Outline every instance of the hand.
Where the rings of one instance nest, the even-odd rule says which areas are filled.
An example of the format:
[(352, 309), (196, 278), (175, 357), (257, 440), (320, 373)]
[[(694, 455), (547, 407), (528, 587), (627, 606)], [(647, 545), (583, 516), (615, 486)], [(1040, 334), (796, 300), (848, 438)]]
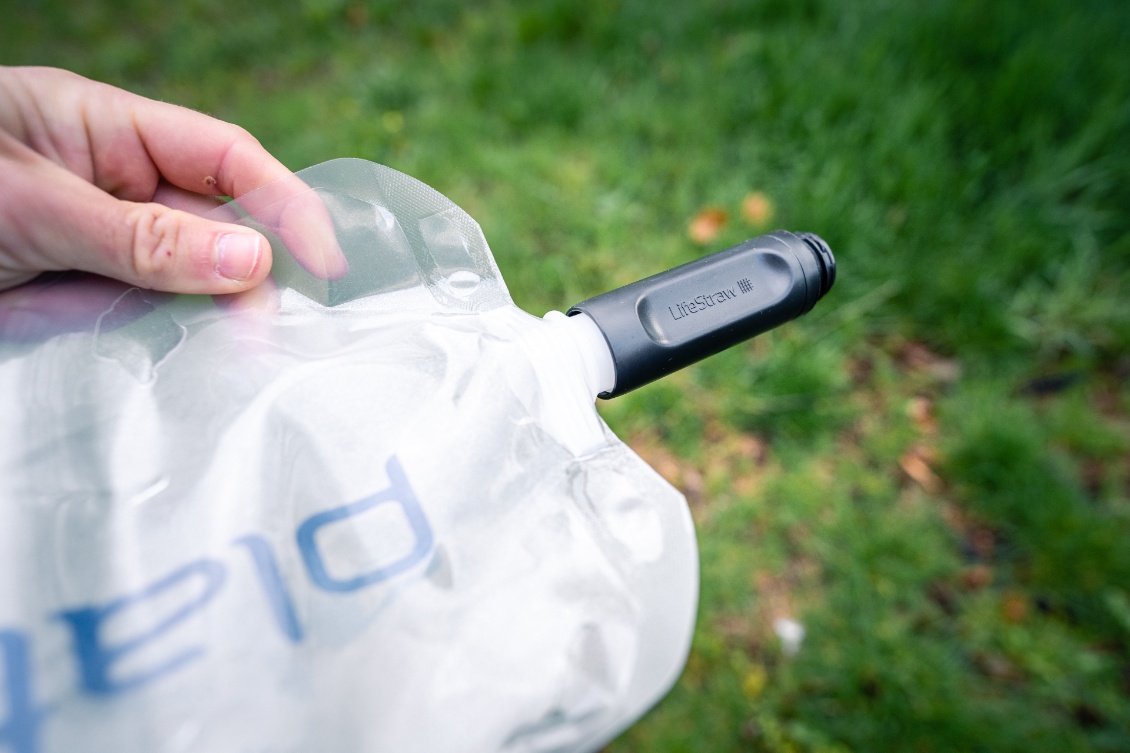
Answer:
[[(0, 68), (0, 290), (18, 285), (45, 271), (75, 269), (115, 278), (140, 287), (174, 292), (224, 294), (244, 291), (264, 281), (271, 268), (271, 249), (266, 239), (252, 229), (208, 220), (194, 215), (219, 205), (218, 194), (235, 198), (292, 174), (242, 128), (175, 105), (157, 102), (53, 68)], [(320, 267), (335, 267), (322, 274), (332, 278), (345, 271), (336, 245)]]

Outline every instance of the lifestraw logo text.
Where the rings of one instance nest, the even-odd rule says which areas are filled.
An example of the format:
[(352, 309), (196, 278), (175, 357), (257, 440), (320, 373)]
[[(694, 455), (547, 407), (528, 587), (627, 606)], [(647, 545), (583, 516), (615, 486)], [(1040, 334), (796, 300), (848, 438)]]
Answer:
[[(688, 301), (683, 301), (668, 307), (669, 312), (674, 320), (678, 320), (694, 314), (725, 303), (738, 297), (732, 286), (716, 292), (702, 294)], [(738, 287), (743, 294), (752, 291), (752, 285), (748, 277), (737, 282)]]

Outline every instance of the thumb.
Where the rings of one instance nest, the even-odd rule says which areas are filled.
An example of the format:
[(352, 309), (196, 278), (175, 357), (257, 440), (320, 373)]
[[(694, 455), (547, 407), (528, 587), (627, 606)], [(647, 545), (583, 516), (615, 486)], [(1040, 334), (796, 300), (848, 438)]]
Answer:
[(8, 186), (22, 186), (19, 193), (0, 190), (0, 211), (4, 216), (0, 225), (0, 288), (16, 284), (47, 270), (76, 269), (111, 277), (145, 288), (172, 292), (220, 294), (241, 292), (262, 282), (271, 269), (271, 250), (266, 238), (249, 228), (213, 221), (155, 203), (139, 203), (120, 200), (46, 159), (1, 160), (4, 168), (21, 173), (20, 180), (4, 180)]
[[(271, 269), (271, 249), (266, 239), (251, 229), (204, 219), (189, 213), (154, 203), (135, 204), (115, 200), (118, 216), (111, 219), (108, 245), (98, 250), (85, 263), (75, 259), (74, 265), (151, 289), (175, 292), (221, 294), (240, 292), (261, 283)], [(104, 268), (96, 269), (87, 264), (96, 259)]]

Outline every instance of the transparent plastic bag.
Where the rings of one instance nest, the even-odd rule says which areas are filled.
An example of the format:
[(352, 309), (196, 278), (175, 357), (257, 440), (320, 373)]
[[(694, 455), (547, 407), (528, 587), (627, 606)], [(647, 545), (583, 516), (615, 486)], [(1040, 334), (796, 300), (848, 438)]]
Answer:
[(0, 304), (0, 649), (0, 751), (277, 753), (297, 751), (584, 751), (596, 749), (637, 718), (672, 685), (686, 659), (696, 606), (698, 557), (685, 499), (609, 432), (594, 410), (600, 371), (562, 315), (535, 318), (514, 307), (477, 223), (436, 191), (389, 168), (358, 160), (334, 160), (219, 209), (217, 217), (255, 226), (273, 238), (274, 281), (253, 295), (228, 300), (154, 293), (91, 277), (63, 276), (22, 288)]

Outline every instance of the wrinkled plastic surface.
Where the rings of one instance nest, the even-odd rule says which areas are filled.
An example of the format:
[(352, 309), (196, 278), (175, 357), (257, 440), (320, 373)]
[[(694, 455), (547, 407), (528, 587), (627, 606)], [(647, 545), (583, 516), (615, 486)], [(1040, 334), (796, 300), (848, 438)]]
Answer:
[(438, 193), (391, 169), (358, 160), (336, 160), (226, 205), (218, 215), (267, 231), (275, 247), (274, 285), (236, 300), (157, 294), (94, 278), (61, 275), (0, 299), (0, 751), (228, 752), (581, 751), (596, 749), (651, 706), (675, 680), (687, 653), (696, 601), (697, 557), (686, 501), (603, 426), (561, 328), (515, 308), (476, 223)]

